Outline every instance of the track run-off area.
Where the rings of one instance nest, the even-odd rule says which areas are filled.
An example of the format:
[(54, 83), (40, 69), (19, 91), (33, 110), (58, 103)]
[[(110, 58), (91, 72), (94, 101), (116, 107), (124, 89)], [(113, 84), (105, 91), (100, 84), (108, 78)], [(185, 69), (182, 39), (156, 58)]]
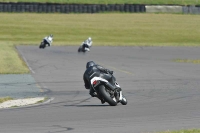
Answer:
[[(78, 46), (54, 46), (39, 50), (38, 46), (17, 46), (17, 50), (26, 62), (37, 85), (41, 90), (42, 95), (52, 99), (50, 102), (32, 106), (4, 109), (0, 109), (0, 132), (5, 133), (147, 133), (170, 130), (175, 130), (196, 128), (200, 128), (200, 64), (175, 62), (176, 59), (185, 59), (196, 60), (200, 58), (200, 47), (119, 47), (93, 46), (90, 52), (84, 53), (77, 53)], [(128, 105), (109, 106), (107, 103), (103, 104), (97, 99), (90, 96), (89, 91), (84, 88), (83, 76), (86, 66), (87, 61), (91, 60), (104, 67), (114, 71), (114, 75), (122, 89), (128, 101)]]

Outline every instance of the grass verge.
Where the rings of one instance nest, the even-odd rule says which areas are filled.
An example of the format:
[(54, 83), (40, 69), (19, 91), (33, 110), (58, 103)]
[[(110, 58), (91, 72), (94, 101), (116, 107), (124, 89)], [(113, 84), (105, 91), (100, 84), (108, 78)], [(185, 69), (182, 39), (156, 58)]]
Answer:
[(21, 73), (28, 73), (29, 71), (24, 62), (19, 57), (15, 50), (14, 45), (39, 45), (41, 41), (46, 35), (53, 34), (54, 36), (54, 40), (53, 45), (80, 45), (82, 41), (91, 36), (93, 40), (93, 45), (110, 46), (200, 46), (200, 40), (199, 36), (200, 32), (200, 15), (167, 14), (161, 14), (125, 13), (81, 14), (48, 14), (26, 13), (0, 13), (1, 22), (0, 23), (0, 74)]
[(200, 59), (193, 60), (191, 59), (175, 59), (172, 61), (182, 63), (187, 63), (200, 64)]
[(48, 100), (48, 98), (46, 96), (44, 99), (37, 102), (35, 103), (37, 104), (42, 103)]
[(0, 42), (9, 42), (12, 44), (23, 44), (27, 45), (32, 44), (39, 45), (39, 44), (43, 37), (51, 33), (54, 34), (54, 40), (53, 45), (78, 45), (89, 36), (91, 36), (95, 45), (108, 45), (131, 46), (199, 46), (200, 38), (199, 39), (200, 29), (200, 16), (198, 15), (167, 14), (144, 14), (140, 13), (138, 14), (130, 13), (86, 14), (40, 14), (32, 13), (34, 14), (26, 13), (0, 13), (1, 22), (0, 25)]
[(13, 98), (9, 97), (2, 97), (4, 98), (0, 98), (0, 103), (2, 103), (9, 100), (13, 100)]
[(176, 131), (172, 131), (158, 132), (159, 133), (200, 133), (200, 129), (190, 129), (186, 130), (182, 130)]
[(0, 42), (0, 63), (1, 61), (0, 66), (0, 74), (11, 74), (28, 73), (29, 71), (29, 70), (24, 61), (22, 61), (15, 49), (14, 45), (13, 45), (9, 43), (3, 43), (1, 44)]

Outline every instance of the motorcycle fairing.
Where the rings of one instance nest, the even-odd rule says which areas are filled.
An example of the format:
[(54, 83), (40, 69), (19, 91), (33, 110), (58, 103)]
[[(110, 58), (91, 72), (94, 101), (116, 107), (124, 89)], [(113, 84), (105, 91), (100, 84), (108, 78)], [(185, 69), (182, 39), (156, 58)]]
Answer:
[(104, 82), (107, 83), (108, 83), (108, 81), (100, 77), (94, 77), (91, 79), (91, 83), (92, 85), (94, 81), (99, 81), (99, 80)]

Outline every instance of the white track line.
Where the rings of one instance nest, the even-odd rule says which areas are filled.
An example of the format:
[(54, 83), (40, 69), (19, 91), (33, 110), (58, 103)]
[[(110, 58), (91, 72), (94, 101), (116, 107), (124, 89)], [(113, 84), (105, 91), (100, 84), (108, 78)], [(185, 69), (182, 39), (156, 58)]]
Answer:
[(31, 67), (29, 65), (26, 59), (23, 55), (21, 51), (18, 49), (17, 49), (19, 52), (21, 56), (27, 65), (30, 71), (34, 74), (35, 73)]

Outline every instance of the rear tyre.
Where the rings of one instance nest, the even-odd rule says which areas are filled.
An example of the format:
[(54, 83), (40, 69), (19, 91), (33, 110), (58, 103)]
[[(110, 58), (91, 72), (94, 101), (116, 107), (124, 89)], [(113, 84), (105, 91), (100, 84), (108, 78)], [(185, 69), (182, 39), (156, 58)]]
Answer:
[(98, 91), (99, 95), (104, 98), (104, 100), (108, 103), (110, 104), (108, 105), (114, 106), (118, 105), (116, 104), (118, 103), (111, 98), (109, 93), (108, 93), (103, 85), (101, 85), (100, 87), (99, 85)]
[(81, 48), (79, 46), (78, 52), (81, 52)]
[(39, 47), (39, 48), (43, 48), (44, 49), (45, 48), (45, 44), (42, 42)]
[(43, 50), (46, 46), (46, 44), (41, 45), (43, 46)]

